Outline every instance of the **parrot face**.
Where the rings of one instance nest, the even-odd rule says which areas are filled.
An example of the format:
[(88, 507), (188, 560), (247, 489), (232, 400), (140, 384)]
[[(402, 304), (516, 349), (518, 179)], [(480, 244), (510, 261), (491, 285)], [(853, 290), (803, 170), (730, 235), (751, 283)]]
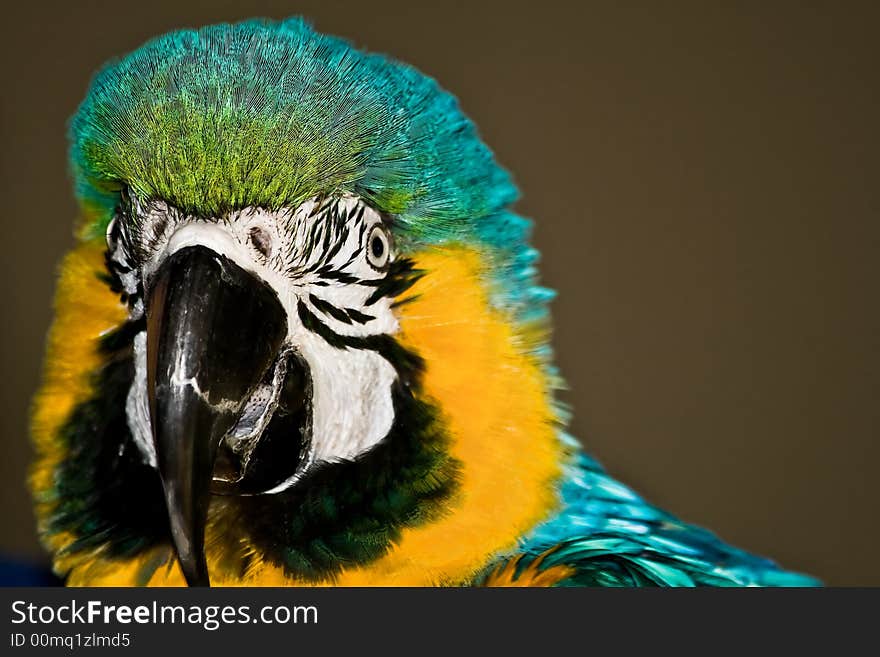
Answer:
[(125, 291), (130, 320), (141, 327), (134, 337), (135, 373), (126, 401), (127, 421), (139, 450), (161, 475), (176, 549), (189, 582), (207, 583), (203, 537), (210, 495), (275, 494), (291, 487), (320, 465), (355, 460), (389, 434), (395, 415), (391, 388), (399, 376), (392, 337), (399, 327), (392, 308), (396, 297), (413, 281), (407, 260), (395, 258), (391, 228), (378, 213), (354, 196), (309, 200), (298, 207), (273, 212), (249, 207), (218, 218), (189, 216), (160, 199), (144, 203), (129, 193), (107, 231), (109, 266)]
[(518, 191), (451, 96), (413, 68), (316, 32), (301, 19), (217, 25), (162, 35), (99, 71), (71, 124), (71, 167), (81, 211), (78, 243), (62, 264), (42, 386), (35, 399), (31, 430), (36, 454), (30, 477), (40, 534), (58, 573), (72, 585), (493, 585), (778, 584), (813, 583), (730, 546), (646, 502), (601, 469), (563, 429), (567, 413), (554, 398), (560, 382), (548, 340), (550, 291), (537, 284), (537, 251), (529, 245), (531, 222), (510, 211)]

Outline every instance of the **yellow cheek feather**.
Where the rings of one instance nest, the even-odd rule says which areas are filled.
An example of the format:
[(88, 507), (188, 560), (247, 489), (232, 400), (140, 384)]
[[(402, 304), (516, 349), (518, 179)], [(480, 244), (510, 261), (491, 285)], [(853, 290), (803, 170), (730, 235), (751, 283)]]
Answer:
[(553, 485), (559, 474), (560, 450), (547, 382), (538, 362), (527, 353), (531, 340), (489, 305), (482, 270), (483, 258), (473, 250), (457, 247), (428, 251), (415, 256), (416, 266), (427, 273), (411, 290), (417, 300), (400, 307), (401, 341), (421, 355), (427, 363), (423, 386), (427, 396), (437, 402), (446, 416), (452, 438), (451, 454), (463, 464), (460, 499), (450, 514), (432, 525), (407, 530), (398, 548), (374, 566), (353, 572), (341, 581), (347, 584), (409, 584), (452, 583), (468, 579), (495, 554), (515, 547), (517, 539), (548, 515), (557, 502)]
[[(65, 455), (58, 434), (71, 412), (78, 404), (87, 400), (91, 392), (90, 375), (102, 364), (96, 350), (100, 336), (125, 320), (128, 313), (118, 298), (98, 276), (104, 271), (104, 241), (100, 239), (82, 243), (66, 256), (62, 262), (55, 300), (55, 319), (48, 337), (43, 383), (34, 400), (31, 427), (31, 433), (36, 453), (36, 459), (31, 469), (30, 482), (35, 495), (38, 526), (46, 544), (56, 554), (74, 539), (67, 535), (48, 535), (44, 533), (48, 515), (54, 505), (51, 498), (52, 480), (56, 466)], [(59, 556), (55, 561), (56, 571), (65, 572), (74, 560)]]
[[(558, 503), (554, 485), (560, 474), (562, 448), (557, 437), (548, 383), (539, 361), (530, 354), (530, 347), (539, 338), (490, 307), (479, 253), (464, 247), (448, 247), (415, 254), (416, 266), (427, 274), (408, 292), (416, 298), (398, 308), (402, 342), (425, 358), (426, 369), (423, 381), (425, 395), (442, 408), (452, 438), (451, 453), (462, 465), (460, 493), (450, 502), (447, 514), (432, 523), (403, 530), (401, 539), (387, 555), (367, 565), (343, 571), (332, 583), (349, 586), (398, 586), (455, 584), (467, 581), (494, 556), (514, 549), (518, 538), (548, 516)], [(39, 397), (33, 431), (42, 457), (34, 476), (35, 489), (43, 491), (60, 454), (53, 450), (54, 435), (69, 412), (87, 393), (86, 373), (97, 365), (93, 353), (94, 337), (122, 319), (121, 308), (104, 286), (104, 307), (73, 313), (62, 299), (84, 293), (79, 302), (95, 306), (85, 275), (67, 272), (85, 268), (86, 251), (96, 260), (86, 244), (68, 257), (59, 291), (58, 318), (51, 334), (46, 384)], [(147, 579), (143, 570), (163, 558), (156, 551), (124, 564), (106, 562), (96, 556), (87, 563), (56, 564), (63, 569), (74, 565), (70, 584), (124, 585)], [(244, 579), (233, 581), (213, 580), (214, 585), (303, 585), (256, 555)], [(176, 565), (158, 567), (149, 579), (151, 585), (183, 585), (183, 579)], [(210, 526), (207, 538), (209, 570), (219, 555), (212, 555)], [(540, 584), (551, 583), (536, 574), (522, 580)], [(87, 314), (92, 316), (89, 324), (80, 323)]]

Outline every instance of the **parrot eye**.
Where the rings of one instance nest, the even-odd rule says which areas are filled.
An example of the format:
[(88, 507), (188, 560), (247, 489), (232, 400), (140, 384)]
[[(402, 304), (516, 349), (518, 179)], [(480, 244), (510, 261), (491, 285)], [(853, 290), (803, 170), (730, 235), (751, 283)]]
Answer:
[(105, 235), (106, 243), (108, 248), (111, 252), (115, 250), (117, 242), (117, 234), (118, 216), (114, 216), (107, 227)]
[(371, 230), (368, 235), (366, 247), (367, 259), (370, 265), (377, 269), (383, 269), (389, 262), (391, 253), (389, 236), (381, 225), (376, 225)]
[(259, 227), (252, 227), (249, 233), (250, 242), (257, 251), (267, 259), (270, 257), (272, 250), (272, 241), (270, 236), (267, 231)]

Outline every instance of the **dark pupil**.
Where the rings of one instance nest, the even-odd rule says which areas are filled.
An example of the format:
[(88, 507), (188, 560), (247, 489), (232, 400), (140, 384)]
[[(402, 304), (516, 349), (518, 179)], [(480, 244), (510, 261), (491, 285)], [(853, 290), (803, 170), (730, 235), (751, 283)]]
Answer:
[(372, 254), (375, 258), (379, 258), (383, 255), (384, 251), (384, 244), (381, 238), (377, 235), (372, 238), (371, 243), (371, 250)]

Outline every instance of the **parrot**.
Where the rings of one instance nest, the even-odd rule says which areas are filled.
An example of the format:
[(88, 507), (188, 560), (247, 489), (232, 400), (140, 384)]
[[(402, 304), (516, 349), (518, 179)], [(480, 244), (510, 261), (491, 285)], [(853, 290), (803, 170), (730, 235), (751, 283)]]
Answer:
[(60, 264), (41, 386), (34, 396), (30, 432), (35, 454), (28, 477), (40, 540), (51, 557), (53, 572), (69, 586), (580, 586), (815, 586), (818, 580), (744, 551), (652, 504), (606, 471), (568, 431), (570, 411), (557, 397), (564, 384), (551, 347), (549, 305), (555, 294), (540, 284), (531, 221), (514, 211), (520, 192), (454, 98), (433, 79), (386, 55), (369, 53), (296, 17), (283, 20), (255, 19), (165, 33), (99, 69), (69, 125), (70, 170), (78, 205), (74, 246)]

